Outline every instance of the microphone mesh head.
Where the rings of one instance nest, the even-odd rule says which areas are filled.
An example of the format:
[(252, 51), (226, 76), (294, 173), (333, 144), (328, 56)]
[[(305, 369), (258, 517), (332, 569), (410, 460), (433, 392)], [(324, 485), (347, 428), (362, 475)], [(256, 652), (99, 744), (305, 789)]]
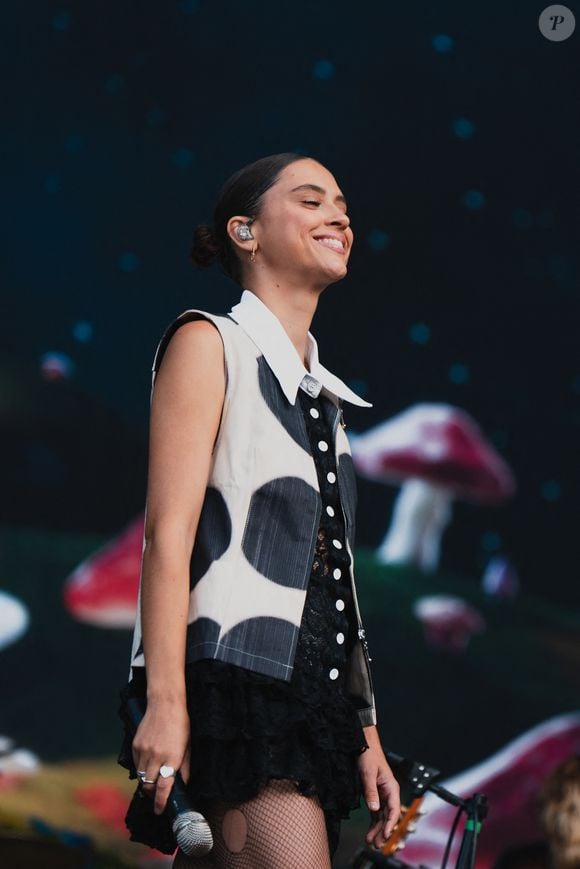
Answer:
[(208, 853), (213, 847), (213, 838), (209, 824), (200, 812), (190, 811), (178, 815), (173, 824), (172, 828), (178, 847), (188, 856), (201, 856)]

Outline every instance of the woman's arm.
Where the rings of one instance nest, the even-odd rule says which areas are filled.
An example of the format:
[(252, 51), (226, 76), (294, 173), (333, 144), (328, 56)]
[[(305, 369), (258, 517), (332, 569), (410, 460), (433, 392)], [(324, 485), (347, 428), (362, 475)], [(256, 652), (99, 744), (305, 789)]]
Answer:
[(180, 770), (186, 781), (189, 773), (189, 720), (187, 712), (184, 674), (186, 633), (189, 603), (189, 571), (190, 559), (210, 471), (213, 447), (218, 430), (225, 393), (224, 351), (221, 337), (216, 327), (208, 320), (197, 320), (181, 325), (169, 342), (156, 377), (151, 400), (147, 509), (141, 584), (141, 627), (148, 688), (146, 713), (133, 740), (133, 752), (136, 768), (147, 772), (146, 779), (157, 780), (157, 785), (143, 785), (151, 794), (155, 791), (155, 811), (162, 812), (174, 779), (158, 778), (160, 765), (167, 764)]

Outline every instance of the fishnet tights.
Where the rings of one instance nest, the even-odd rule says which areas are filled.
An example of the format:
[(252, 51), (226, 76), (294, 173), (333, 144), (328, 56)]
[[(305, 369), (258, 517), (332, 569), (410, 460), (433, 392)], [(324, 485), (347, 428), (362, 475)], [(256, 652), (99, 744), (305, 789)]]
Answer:
[(173, 864), (174, 869), (297, 869), (331, 869), (327, 832), (324, 813), (317, 796), (301, 794), (292, 779), (271, 779), (254, 798), (240, 804), (218, 801), (209, 802), (201, 809), (210, 826), (214, 840), (214, 846), (209, 854), (200, 858), (191, 858), (178, 851)]

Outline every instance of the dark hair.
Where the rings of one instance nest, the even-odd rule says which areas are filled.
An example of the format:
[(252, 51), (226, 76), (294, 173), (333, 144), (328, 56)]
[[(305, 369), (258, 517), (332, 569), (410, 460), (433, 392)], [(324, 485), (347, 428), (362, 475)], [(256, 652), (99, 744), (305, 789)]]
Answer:
[(220, 191), (213, 216), (213, 226), (201, 224), (195, 228), (189, 252), (189, 259), (192, 264), (201, 268), (207, 267), (218, 260), (223, 272), (241, 286), (242, 276), (242, 268), (237, 250), (226, 230), (228, 220), (233, 216), (239, 214), (255, 219), (260, 214), (263, 195), (276, 181), (284, 168), (297, 160), (308, 159), (307, 155), (291, 152), (285, 152), (264, 157), (242, 168), (229, 177)]

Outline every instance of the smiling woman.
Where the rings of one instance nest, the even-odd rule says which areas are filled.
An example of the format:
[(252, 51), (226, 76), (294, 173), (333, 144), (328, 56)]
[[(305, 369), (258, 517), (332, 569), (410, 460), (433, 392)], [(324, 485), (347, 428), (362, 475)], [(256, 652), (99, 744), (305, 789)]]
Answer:
[[(244, 287), (251, 283), (253, 291), (259, 294), (262, 286), (269, 287), (282, 268), (285, 273), (285, 284), (288, 290), (292, 289), (289, 279), (302, 290), (314, 279), (316, 291), (321, 292), (328, 283), (344, 277), (353, 239), (345, 198), (331, 173), (314, 159), (291, 153), (285, 153), (264, 158), (235, 174), (223, 187), (215, 210), (213, 228), (203, 224), (195, 230), (190, 256), (193, 264), (204, 268), (217, 258), (224, 272)], [(325, 256), (316, 267), (312, 257), (312, 244), (340, 254), (340, 258)], [(248, 261), (241, 258), (244, 251), (252, 252)], [(316, 199), (305, 197), (309, 193), (316, 193)]]
[(341, 821), (365, 799), (373, 815), (367, 839), (380, 846), (399, 818), (399, 790), (381, 747), (367, 646), (354, 583), (356, 483), (349, 443), (343, 429), (342, 402), (371, 407), (319, 361), (317, 343), (309, 328), (322, 291), (345, 276), (353, 239), (344, 196), (332, 174), (316, 160), (289, 153), (266, 157), (232, 175), (220, 193), (212, 224), (196, 228), (189, 258), (201, 268), (215, 261), (243, 290), (240, 301), (226, 316), (196, 309), (185, 310), (164, 332), (155, 355), (151, 401), (150, 454), (139, 611), (133, 643), (131, 680), (122, 692), (124, 718), (128, 699), (138, 697), (147, 708), (133, 740), (129, 725), (119, 761), (141, 780), (127, 817), (133, 838), (172, 853), (171, 830), (162, 814), (174, 778), (160, 775), (162, 765), (181, 771), (191, 803), (208, 819), (214, 842), (210, 857), (177, 854), (174, 866), (264, 869), (305, 866), (329, 869), (338, 843)]

